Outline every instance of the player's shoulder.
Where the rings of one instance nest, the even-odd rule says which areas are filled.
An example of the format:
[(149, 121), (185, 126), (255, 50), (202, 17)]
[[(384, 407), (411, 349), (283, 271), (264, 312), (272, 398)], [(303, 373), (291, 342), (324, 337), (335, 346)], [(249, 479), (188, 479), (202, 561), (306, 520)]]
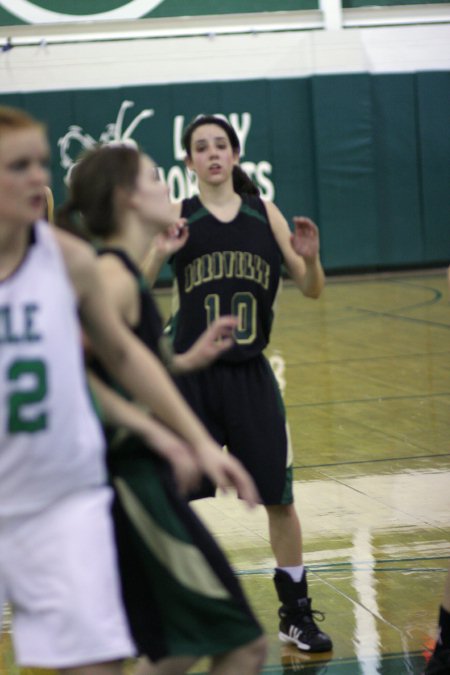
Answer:
[(269, 222), (270, 220), (268, 211), (266, 207), (267, 202), (262, 199), (259, 195), (245, 194), (241, 196), (242, 202), (241, 211), (243, 211), (250, 215), (252, 215), (258, 219)]
[(268, 200), (264, 202), (264, 203), (268, 219), (272, 229), (285, 229), (286, 225), (288, 228), (287, 222), (284, 216), (280, 210), (274, 202)]
[(184, 218), (188, 219), (196, 213), (200, 211), (204, 208), (202, 204), (198, 195), (194, 195), (194, 196), (186, 198), (182, 200), (181, 205), (180, 215)]
[(118, 297), (122, 298), (122, 301), (132, 302), (138, 286), (139, 277), (139, 272), (131, 262), (127, 259), (126, 255), (118, 251), (106, 251), (97, 257), (97, 264), (100, 274), (112, 292)]
[(70, 277), (74, 281), (84, 274), (88, 274), (95, 266), (96, 255), (92, 245), (67, 232), (52, 226), (53, 234), (60, 249), (67, 269)]
[(100, 250), (98, 252), (99, 254), (97, 260), (99, 268), (107, 273), (122, 275), (121, 274), (129, 273), (125, 264), (124, 257), (119, 250)]

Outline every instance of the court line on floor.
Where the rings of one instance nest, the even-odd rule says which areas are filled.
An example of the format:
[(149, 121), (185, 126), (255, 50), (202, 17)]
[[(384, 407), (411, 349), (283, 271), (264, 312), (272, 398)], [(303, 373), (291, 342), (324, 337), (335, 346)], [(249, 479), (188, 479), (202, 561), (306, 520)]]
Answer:
[[(354, 307), (356, 308), (350, 308), (354, 311), (360, 312), (368, 315), (371, 317), (381, 317), (419, 324), (441, 328), (450, 329), (450, 324), (443, 323), (435, 321), (430, 321), (430, 320), (411, 317), (407, 317), (393, 313), (387, 312), (376, 312), (372, 310), (368, 310), (361, 308)], [(406, 311), (404, 309), (397, 311)]]
[[(408, 353), (374, 356), (368, 356), (341, 358), (309, 361), (293, 361), (285, 360), (285, 367), (299, 366), (304, 367), (321, 365), (348, 364), (363, 362), (373, 362), (396, 359), (396, 361), (401, 360), (416, 359), (433, 357), (446, 356), (450, 353), (449, 348), (442, 351), (430, 351), (414, 353)], [(280, 349), (275, 348), (271, 351), (275, 354), (280, 352)]]
[(437, 398), (447, 397), (450, 396), (450, 391), (445, 391), (443, 392), (409, 395), (399, 395), (385, 396), (369, 397), (361, 399), (347, 399), (322, 401), (311, 403), (297, 403), (285, 404), (286, 409), (297, 408), (313, 408), (323, 406), (342, 405), (380, 402), (398, 400), (411, 400)]
[[(388, 568), (382, 566), (388, 564), (392, 566), (396, 563), (401, 564), (405, 563), (432, 562), (442, 561), (448, 564), (450, 556), (422, 557), (383, 559), (372, 561), (348, 561), (324, 563), (309, 563), (305, 565), (311, 573), (319, 574), (326, 572), (341, 572), (347, 569), (362, 569), (366, 565), (370, 565), (373, 570), (380, 572), (387, 571), (416, 571), (420, 572), (429, 571), (443, 572), (447, 573), (449, 567), (422, 567), (412, 568), (408, 566), (400, 567), (392, 567)], [(234, 569), (234, 573), (238, 576), (262, 576), (273, 575), (273, 568), (258, 568), (256, 569)], [(375, 568), (373, 567), (375, 561)], [(376, 567), (379, 565), (383, 567)]]
[[(403, 321), (416, 323), (450, 329), (450, 324), (413, 317), (401, 316), (398, 312), (405, 312), (433, 305), (441, 301), (443, 296), (441, 292), (434, 289), (436, 295), (432, 299), (412, 305), (408, 305), (387, 311), (382, 312), (349, 305), (341, 308), (336, 308), (334, 312), (330, 311), (329, 314), (340, 312), (343, 313), (356, 312), (357, 316), (343, 316), (336, 318), (329, 318), (326, 323), (330, 325), (338, 323), (358, 321), (362, 319), (378, 318), (381, 317)], [(289, 325), (283, 325), (283, 332), (291, 329), (298, 330), (298, 323)], [(314, 323), (321, 323), (323, 319), (317, 319)], [(308, 325), (311, 326), (311, 320)], [(360, 316), (362, 314), (366, 316)]]
[[(379, 659), (383, 662), (396, 662), (400, 661), (404, 664), (406, 659), (410, 660), (410, 665), (423, 667), (425, 661), (423, 651), (414, 650), (414, 651), (381, 654), (376, 657), (368, 657), (362, 661), (355, 657), (335, 658), (331, 657), (327, 660), (314, 660), (314, 662), (308, 663), (301, 662), (290, 666), (276, 665), (276, 664), (264, 666), (262, 672), (268, 675), (285, 675), (299, 673), (299, 665), (302, 672), (308, 673), (311, 668), (312, 673), (317, 673), (317, 667), (326, 667), (326, 670), (318, 671), (331, 675), (335, 674), (346, 675), (360, 675), (361, 671), (358, 667), (363, 664), (369, 664)], [(406, 675), (412, 675), (413, 671), (407, 670), (402, 671)], [(358, 669), (349, 671), (346, 668), (354, 666)], [(194, 675), (207, 675), (206, 673), (200, 674)]]
[[(294, 675), (300, 671), (306, 674), (309, 672), (314, 673), (332, 675), (360, 675), (361, 671), (358, 666), (364, 663), (368, 664), (374, 660), (374, 657), (369, 657), (363, 662), (354, 657), (336, 658), (331, 656), (327, 659), (315, 659), (310, 663), (306, 663), (300, 659), (297, 664), (293, 658), (292, 666), (281, 664), (267, 664), (263, 667), (261, 672), (265, 675)], [(404, 664), (405, 658), (412, 659), (414, 662), (410, 665), (423, 667), (424, 663), (423, 651), (412, 651), (410, 652), (405, 652), (382, 654), (378, 657), (383, 662), (391, 662), (400, 661)], [(195, 670), (191, 675), (207, 675), (206, 671), (199, 672)], [(412, 675), (412, 670), (405, 670), (404, 673)], [(351, 670), (347, 670), (350, 666)], [(320, 671), (316, 670), (320, 667)]]
[[(360, 675), (361, 671), (359, 667), (362, 664), (368, 664), (379, 658), (383, 662), (396, 662), (400, 661), (404, 664), (406, 659), (410, 660), (410, 665), (423, 667), (425, 662), (423, 651), (415, 651), (381, 654), (377, 657), (368, 657), (362, 661), (355, 657), (349, 657), (335, 658), (331, 656), (328, 658), (314, 659), (310, 663), (306, 663), (300, 659), (298, 663), (295, 662), (295, 657), (293, 657), (293, 661), (291, 666), (282, 664), (267, 664), (263, 667), (261, 672), (265, 675), (294, 675), (300, 671), (306, 674), (311, 671), (313, 673), (332, 675)], [(195, 671), (191, 675), (207, 675), (206, 671), (199, 672)], [(413, 671), (407, 670), (402, 671), (406, 674), (413, 675)], [(350, 666), (351, 670), (347, 670)]]
[(327, 467), (351, 465), (359, 465), (377, 463), (403, 461), (429, 459), (435, 459), (445, 457), (450, 461), (450, 456), (448, 452), (439, 453), (428, 455), (411, 455), (394, 457), (396, 456), (390, 456), (385, 458), (358, 460), (344, 460), (340, 462), (333, 462), (317, 464), (299, 464), (293, 466), (293, 470), (312, 469), (318, 469)]

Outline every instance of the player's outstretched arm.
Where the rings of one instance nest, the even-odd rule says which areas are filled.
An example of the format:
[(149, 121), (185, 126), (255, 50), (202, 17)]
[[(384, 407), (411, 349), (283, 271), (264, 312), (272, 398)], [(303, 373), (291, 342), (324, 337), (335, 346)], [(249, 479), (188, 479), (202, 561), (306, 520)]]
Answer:
[(287, 222), (277, 207), (272, 202), (267, 202), (266, 206), (272, 230), (282, 253), (287, 270), (295, 283), (306, 297), (316, 298), (320, 296), (325, 283), (325, 277), (320, 259), (320, 240), (317, 226), (311, 219), (301, 216), (293, 217), (294, 231), (291, 231)]
[(200, 465), (192, 451), (186, 443), (142, 409), (110, 388), (92, 372), (88, 371), (89, 383), (99, 405), (102, 416), (102, 421), (113, 426), (124, 429), (140, 437), (149, 448), (149, 452), (154, 452), (169, 462), (172, 468), (178, 488), (183, 495), (195, 490), (200, 481), (201, 475)]

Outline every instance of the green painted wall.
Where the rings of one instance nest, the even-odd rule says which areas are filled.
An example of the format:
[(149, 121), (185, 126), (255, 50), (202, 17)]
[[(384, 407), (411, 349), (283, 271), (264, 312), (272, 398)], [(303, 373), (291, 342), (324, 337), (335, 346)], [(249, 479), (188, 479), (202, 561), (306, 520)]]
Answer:
[[(319, 8), (319, 0), (223, 0), (219, 2), (215, 0), (162, 0), (148, 12), (143, 9), (141, 17), (132, 16), (123, 18), (155, 18), (189, 16), (236, 14), (258, 12), (299, 11)], [(132, 0), (27, 0), (26, 8), (21, 7), (20, 13), (14, 12), (14, 0), (5, 0), (0, 8), (0, 26), (11, 26), (26, 23), (34, 23), (33, 12), (33, 7), (69, 15), (67, 21), (79, 20), (80, 16), (85, 19), (97, 13), (110, 11), (132, 5)], [(437, 0), (375, 0), (343, 0), (343, 8), (399, 5), (432, 4), (444, 4)]]
[(323, 260), (327, 271), (340, 271), (444, 264), (450, 262), (450, 211), (448, 207), (448, 187), (450, 183), (450, 136), (448, 132), (448, 102), (450, 91), (450, 72), (378, 75), (362, 74), (320, 76), (293, 79), (163, 85), (112, 89), (23, 94), (0, 95), (0, 103), (24, 107), (48, 123), (53, 154), (54, 193), (57, 203), (64, 197), (64, 170), (61, 164), (61, 151), (74, 160), (82, 146), (77, 137), (85, 143), (99, 139), (109, 124), (114, 123), (123, 100), (135, 102), (124, 114), (122, 133), (143, 109), (152, 109), (154, 114), (138, 124), (131, 136), (161, 165), (174, 193), (180, 197), (187, 193), (189, 181), (178, 153), (180, 128), (195, 115), (201, 113), (224, 113), (239, 129), (245, 141), (245, 154), (242, 158), (265, 194), (272, 196), (289, 220), (295, 213), (309, 215), (317, 221), (321, 231)]
[(214, 15), (218, 14), (264, 12), (285, 11), (295, 11), (309, 9), (317, 9), (319, 4), (318, 0), (225, 0), (218, 2), (216, 0), (190, 0), (186, 8), (186, 0), (166, 0), (148, 15), (154, 17), (180, 16), (187, 15), (191, 16), (200, 15)]
[[(147, 3), (154, 8), (147, 12), (143, 9), (141, 17), (133, 15), (128, 18), (152, 18), (208, 15), (216, 15), (279, 11), (295, 11), (309, 9), (318, 9), (318, 0), (221, 0), (221, 2), (214, 0), (162, 0), (158, 3)], [(68, 15), (68, 21), (72, 20), (87, 19), (94, 14), (124, 8), (128, 5), (132, 6), (131, 0), (27, 0), (27, 7), (16, 14), (14, 10), (14, 0), (6, 0), (0, 8), (0, 25), (6, 26), (27, 23), (34, 23), (33, 7)]]

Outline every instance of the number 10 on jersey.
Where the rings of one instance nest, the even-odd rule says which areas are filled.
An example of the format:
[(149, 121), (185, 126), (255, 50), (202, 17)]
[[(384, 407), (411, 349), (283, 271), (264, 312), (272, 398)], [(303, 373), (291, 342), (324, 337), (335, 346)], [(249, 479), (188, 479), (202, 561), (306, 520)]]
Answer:
[[(239, 344), (250, 344), (255, 340), (257, 333), (257, 301), (251, 292), (238, 292), (233, 295), (231, 302), (231, 314), (238, 317), (238, 325), (234, 333), (235, 340)], [(220, 306), (220, 296), (217, 294), (210, 294), (205, 297), (204, 305), (207, 315), (207, 324), (209, 325), (221, 315)]]

